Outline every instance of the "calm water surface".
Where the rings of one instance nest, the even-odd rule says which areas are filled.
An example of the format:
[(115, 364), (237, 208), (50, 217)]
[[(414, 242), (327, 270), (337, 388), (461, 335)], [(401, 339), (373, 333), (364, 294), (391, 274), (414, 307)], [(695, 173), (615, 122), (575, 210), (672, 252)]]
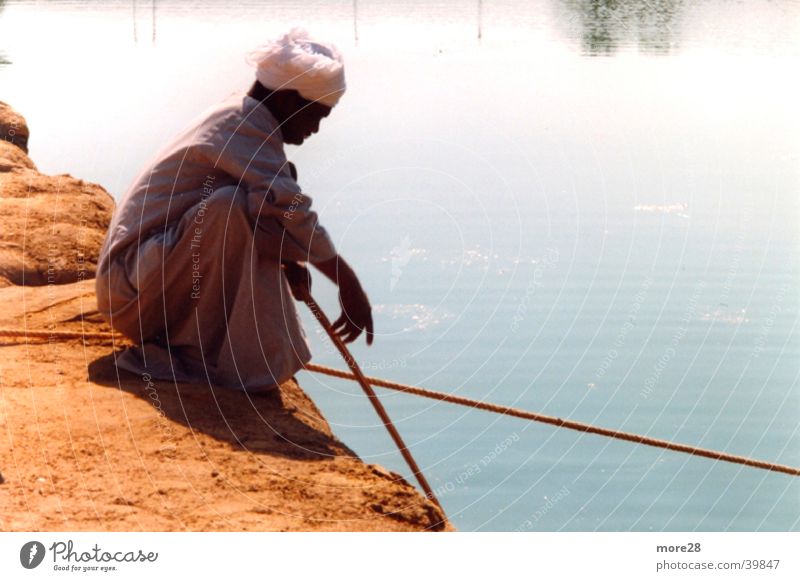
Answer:
[[(600, 425), (800, 466), (800, 361), (798, 329), (800, 142), (798, 59), (800, 51), (800, 3), (788, 1), (680, 1), (398, 2), (347, 2), (0, 2), (0, 97), (23, 111), (32, 127), (31, 155), (44, 172), (66, 172), (101, 183), (117, 197), (160, 144), (204, 108), (251, 81), (243, 53), (295, 23), (337, 43), (347, 58), (349, 92), (316, 138), (289, 153), (342, 253), (356, 266), (375, 306), (378, 335), (375, 346), (353, 348), (367, 373)], [(799, 530), (800, 486), (796, 479), (574, 433), (386, 392), (382, 398), (457, 527), (472, 530)], [(321, 406), (337, 434), (364, 458), (409, 474), (357, 386), (304, 373), (300, 381)], [(319, 363), (343, 366), (309, 316), (306, 323)], [(317, 276), (315, 292), (332, 314), (337, 309), (334, 290)]]

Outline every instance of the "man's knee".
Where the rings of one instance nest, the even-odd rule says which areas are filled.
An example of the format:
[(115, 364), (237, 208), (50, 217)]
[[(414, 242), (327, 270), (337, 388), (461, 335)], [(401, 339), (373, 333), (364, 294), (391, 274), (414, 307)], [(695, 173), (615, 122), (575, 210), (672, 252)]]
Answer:
[(243, 225), (249, 225), (246, 190), (232, 186), (226, 186), (218, 189), (202, 199), (194, 208), (193, 217), (189, 226), (199, 232), (237, 230)]
[(225, 254), (240, 253), (252, 244), (253, 230), (248, 215), (246, 190), (232, 186), (219, 188), (195, 205), (187, 223), (181, 229), (182, 245), (187, 243), (195, 262), (200, 253), (206, 254), (212, 248), (214, 254), (223, 249)]

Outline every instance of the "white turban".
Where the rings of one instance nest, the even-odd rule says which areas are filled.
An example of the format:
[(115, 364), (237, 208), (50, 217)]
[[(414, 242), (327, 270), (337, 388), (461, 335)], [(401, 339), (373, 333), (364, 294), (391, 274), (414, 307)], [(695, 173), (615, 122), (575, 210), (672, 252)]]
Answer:
[(310, 38), (307, 32), (301, 28), (294, 28), (288, 33), (275, 41), (269, 42), (250, 53), (247, 61), (256, 68), (256, 78), (265, 87), (275, 90), (295, 89), (303, 98), (312, 101), (317, 101), (332, 108), (336, 104), (346, 89), (342, 57), (336, 48), (330, 44), (321, 43)]

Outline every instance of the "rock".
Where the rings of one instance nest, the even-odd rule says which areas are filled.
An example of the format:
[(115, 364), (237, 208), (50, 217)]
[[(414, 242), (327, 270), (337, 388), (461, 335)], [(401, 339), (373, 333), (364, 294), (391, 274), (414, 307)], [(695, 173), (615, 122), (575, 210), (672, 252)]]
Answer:
[(17, 112), (5, 102), (0, 101), (0, 140), (15, 145), (25, 153), (28, 154), (28, 148), (29, 130), (24, 117)]
[[(116, 368), (116, 342), (75, 342), (52, 335), (47, 342), (6, 337), (3, 346), (3, 431), (11, 442), (36, 442), (40, 449), (21, 460), (10, 446), (0, 446), (0, 467), (14, 466), (20, 494), (8, 494), (4, 485), (0, 524), (2, 530), (131, 530), (440, 530), (448, 527), (433, 505), (406, 482), (393, 481), (391, 471), (370, 468), (334, 436), (326, 419), (293, 378), (268, 395), (253, 397), (244, 393), (198, 385), (158, 382), (160, 426), (153, 429), (153, 402), (142, 388), (142, 378)], [(15, 139), (0, 139), (0, 280), (5, 275), (8, 288), (0, 288), (0, 328), (108, 333), (111, 329), (98, 313), (92, 280), (99, 250), (110, 220), (114, 201), (101, 187), (66, 175), (48, 176), (39, 173), (26, 154), (27, 132), (23, 118), (4, 105), (0, 110), (0, 132)], [(123, 476), (110, 487), (106, 470), (93, 468), (100, 457), (111, 457)], [(69, 418), (70, 438), (63, 438), (63, 418)], [(241, 447), (227, 445), (239, 440)]]
[(40, 174), (25, 152), (28, 133), (24, 118), (0, 101), (0, 130), (7, 138), (0, 142), (0, 231), (4, 232), (0, 245), (0, 286), (11, 284), (31, 286), (71, 283), (94, 277), (100, 248), (110, 221), (114, 205), (113, 199), (101, 186), (83, 181), (68, 175), (50, 176)]
[(8, 142), (4, 141), (0, 141), (0, 173), (18, 170), (23, 170), (27, 169), (36, 171), (36, 166), (23, 150)]
[(375, 464), (368, 465), (374, 474), (381, 476), (389, 480), (396, 480), (395, 475), (387, 469), (382, 466)]

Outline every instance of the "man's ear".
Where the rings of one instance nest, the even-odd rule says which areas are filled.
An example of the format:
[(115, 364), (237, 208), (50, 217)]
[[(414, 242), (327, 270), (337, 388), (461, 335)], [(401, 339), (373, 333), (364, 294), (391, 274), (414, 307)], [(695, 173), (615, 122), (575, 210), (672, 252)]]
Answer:
[(292, 116), (297, 110), (297, 100), (299, 96), (295, 90), (278, 90), (271, 93), (269, 100), (269, 109), (280, 123), (282, 123)]
[(297, 108), (294, 110), (298, 111), (304, 109), (313, 104), (313, 101), (308, 101), (310, 100), (304, 98), (297, 90), (292, 90), (291, 92), (294, 96), (294, 106)]
[(296, 89), (291, 91), (294, 97), (294, 102), (298, 109), (306, 106), (309, 102), (304, 98), (300, 94)]

